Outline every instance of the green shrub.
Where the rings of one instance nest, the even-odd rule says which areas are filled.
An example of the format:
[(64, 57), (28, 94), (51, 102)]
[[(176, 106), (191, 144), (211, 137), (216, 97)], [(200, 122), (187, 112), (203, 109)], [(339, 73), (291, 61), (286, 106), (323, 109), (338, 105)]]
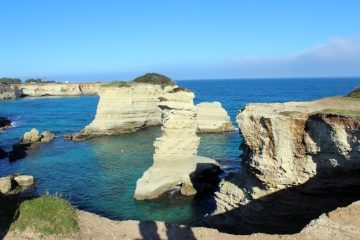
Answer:
[(125, 87), (129, 87), (132, 85), (128, 82), (124, 81), (114, 81), (112, 82), (107, 84), (103, 84), (102, 87), (120, 87), (118, 88)]
[(360, 87), (358, 87), (356, 88), (346, 95), (346, 97), (359, 98), (360, 98)]
[(144, 75), (136, 78), (133, 81), (133, 82), (140, 83), (150, 84), (159, 85), (163, 88), (165, 88), (167, 86), (171, 86), (176, 84), (175, 82), (170, 79), (170, 78), (160, 74), (154, 73), (148, 73)]
[(175, 93), (181, 91), (187, 92), (191, 92), (192, 91), (186, 88), (180, 87), (178, 87), (173, 89), (169, 92), (171, 93)]
[(77, 219), (75, 210), (70, 203), (60, 197), (54, 196), (45, 195), (37, 198), (25, 200), (20, 204), (18, 211), (18, 217), (16, 220), (11, 226), (12, 229), (22, 231), (28, 228), (32, 229), (35, 233), (46, 236), (47, 235), (68, 235), (77, 231), (78, 229)]
[(3, 77), (4, 78), (0, 78), (0, 83), (11, 84), (17, 84), (21, 83), (21, 80), (17, 78), (13, 78)]

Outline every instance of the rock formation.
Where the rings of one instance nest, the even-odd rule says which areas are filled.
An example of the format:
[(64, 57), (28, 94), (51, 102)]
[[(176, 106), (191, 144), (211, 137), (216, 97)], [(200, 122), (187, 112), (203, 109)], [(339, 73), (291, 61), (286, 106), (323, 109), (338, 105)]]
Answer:
[(34, 128), (30, 130), (31, 131), (25, 133), (23, 137), (20, 141), (19, 143), (13, 145), (12, 150), (9, 154), (9, 160), (12, 161), (26, 157), (27, 153), (27, 150), (33, 146), (35, 146), (38, 144), (45, 143), (49, 142), (53, 140), (55, 136), (54, 134), (48, 131), (43, 131), (40, 135), (38, 130)]
[(0, 100), (16, 99), (16, 98), (20, 96), (20, 94), (16, 87), (13, 86), (8, 84), (1, 84), (0, 82)]
[(133, 83), (123, 87), (113, 86), (105, 86), (100, 89), (99, 94), (100, 97), (95, 118), (91, 124), (85, 127), (85, 129), (80, 133), (83, 135), (107, 135), (129, 133), (137, 131), (139, 129), (149, 126), (161, 124), (161, 113), (158, 107), (159, 100), (158, 98), (173, 88), (172, 86), (166, 87), (163, 89), (160, 85)]
[(251, 104), (246, 106), (237, 117), (237, 122), (244, 139), (244, 158), (246, 164), (266, 188), (272, 191), (304, 183), (320, 172), (339, 170), (349, 171), (360, 168), (360, 131), (359, 127), (360, 101), (348, 98), (336, 97), (310, 102), (293, 102), (278, 104)]
[(21, 175), (17, 174), (19, 175), (15, 175), (3, 177), (0, 178), (0, 193), (3, 194), (8, 194), (17, 193), (22, 191), (34, 185), (34, 177), (29, 175)]
[(194, 93), (185, 91), (173, 91), (163, 95), (160, 99), (161, 101), (159, 105), (162, 112), (162, 136), (156, 139), (154, 145), (155, 150), (153, 166), (149, 168), (137, 182), (137, 184), (134, 196), (137, 200), (152, 199), (159, 197), (168, 190), (178, 187), (183, 195), (195, 195), (198, 189), (195, 185), (195, 178), (207, 171), (216, 173), (218, 169), (216, 161), (203, 157), (197, 156), (197, 149), (201, 139), (196, 135), (196, 116), (195, 107), (193, 103)]
[(220, 185), (220, 189), (215, 195), (217, 206), (216, 215), (209, 218), (207, 223), (224, 231), (236, 231), (241, 234), (257, 232), (276, 233), (294, 233), (301, 230), (309, 221), (317, 217), (322, 213), (330, 211), (340, 206), (346, 206), (352, 202), (360, 199), (360, 101), (354, 98), (344, 97), (335, 97), (309, 102), (297, 102), (262, 104), (248, 104), (238, 115), (237, 122), (244, 139), (242, 147), (243, 153), (243, 160), (240, 173), (230, 175)]
[(197, 120), (198, 132), (210, 133), (211, 132), (226, 132), (235, 130), (235, 129), (230, 120), (230, 118), (224, 108), (222, 108), (221, 103), (217, 102), (210, 103), (204, 102), (196, 105)]

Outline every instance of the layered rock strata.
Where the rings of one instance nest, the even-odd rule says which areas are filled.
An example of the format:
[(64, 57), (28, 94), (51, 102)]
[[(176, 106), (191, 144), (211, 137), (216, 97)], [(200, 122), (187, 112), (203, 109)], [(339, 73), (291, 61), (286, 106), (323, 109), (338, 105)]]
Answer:
[(234, 131), (235, 129), (230, 120), (230, 118), (226, 111), (219, 102), (208, 103), (207, 101), (196, 105), (197, 120), (198, 132), (210, 133), (212, 132), (216, 133), (217, 132), (225, 132)]
[(17, 98), (20, 96), (20, 92), (17, 89), (17, 88), (11, 85), (5, 84), (1, 84), (0, 82), (0, 100), (16, 99)]
[(37, 84), (22, 84), (14, 85), (19, 91), (21, 94), (21, 96), (33, 97), (52, 96), (68, 96), (91, 95), (96, 95), (100, 89), (101, 83), (79, 83), (81, 84), (73, 83), (41, 83)]
[(163, 89), (160, 85), (148, 84), (143, 84), (131, 83), (133, 84), (122, 87), (102, 87), (99, 92), (100, 97), (95, 118), (92, 123), (85, 127), (85, 128), (81, 133), (81, 135), (108, 135), (128, 133), (134, 132), (140, 129), (148, 126), (159, 125), (161, 124), (161, 112), (158, 106), (159, 98), (166, 93), (172, 90), (173, 86), (166, 87)]
[(156, 139), (154, 143), (155, 152), (154, 153), (154, 163), (143, 175), (137, 182), (134, 197), (139, 200), (156, 198), (160, 196), (165, 192), (171, 189), (178, 187), (183, 195), (194, 195), (197, 191), (194, 180), (198, 176), (209, 170), (215, 173), (218, 169), (216, 161), (203, 157), (197, 156), (197, 149), (201, 139), (196, 134), (197, 128), (195, 107), (193, 103), (194, 93), (183, 91), (175, 91), (177, 92), (167, 93), (161, 97), (159, 106), (162, 112), (162, 136)]
[(230, 176), (220, 184), (220, 189), (215, 195), (218, 209), (215, 216), (211, 217), (208, 223), (225, 231), (233, 231), (235, 228), (237, 233), (265, 232), (270, 233), (293, 233), (298, 231), (311, 220), (317, 217), (322, 213), (330, 211), (339, 206), (346, 206), (352, 202), (360, 199), (360, 101), (354, 98), (344, 97), (335, 97), (309, 102), (296, 102), (265, 104), (248, 104), (238, 115), (237, 122), (244, 139), (242, 147), (243, 155), (242, 171), (237, 175)]

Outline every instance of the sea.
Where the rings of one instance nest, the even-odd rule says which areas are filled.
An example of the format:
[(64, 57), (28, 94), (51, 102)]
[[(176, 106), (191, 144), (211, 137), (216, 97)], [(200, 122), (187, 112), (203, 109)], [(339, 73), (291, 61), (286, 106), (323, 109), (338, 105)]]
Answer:
[[(94, 119), (99, 98), (95, 96), (80, 96), (78, 97), (59, 97), (25, 98), (17, 100), (0, 101), (0, 116), (9, 118), (13, 123), (13, 127), (0, 134), (0, 147), (10, 151), (12, 145), (19, 141), (23, 134), (33, 128), (54, 132), (56, 136), (54, 141), (40, 146), (31, 150), (25, 158), (12, 162), (7, 159), (0, 160), (0, 177), (16, 173), (32, 175), (36, 178), (36, 186), (34, 190), (37, 194), (57, 194), (67, 199), (77, 208), (95, 213), (108, 218), (119, 220), (158, 220), (176, 223), (188, 223), (210, 213), (211, 209), (200, 199), (166, 199), (150, 201), (138, 201), (133, 198), (136, 182), (142, 175), (144, 171), (152, 165), (153, 145), (153, 140), (161, 135), (160, 127), (151, 127), (132, 134), (117, 136), (100, 137), (83, 142), (73, 142), (63, 140), (63, 135), (81, 130)], [(254, 102), (270, 102), (307, 101), (325, 97), (344, 95), (360, 84), (360, 78), (307, 78), (277, 79), (242, 79), (190, 80), (177, 81), (178, 85), (188, 88), (195, 92), (195, 103), (219, 101), (228, 112), (233, 123), (237, 127), (235, 120), (237, 114), (246, 104)], [(240, 145), (243, 139), (237, 129), (234, 133), (200, 134), (201, 140), (199, 151), (199, 155), (217, 159), (225, 173), (235, 172), (240, 170), (241, 154)]]

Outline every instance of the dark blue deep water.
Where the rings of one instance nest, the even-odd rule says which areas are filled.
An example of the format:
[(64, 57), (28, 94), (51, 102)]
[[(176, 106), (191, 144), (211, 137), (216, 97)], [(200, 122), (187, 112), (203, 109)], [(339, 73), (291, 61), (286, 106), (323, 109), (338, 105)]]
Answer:
[[(33, 128), (41, 130), (49, 130), (55, 133), (57, 137), (54, 141), (31, 151), (26, 158), (11, 163), (6, 159), (0, 161), (0, 177), (15, 173), (21, 173), (33, 175), (38, 179), (36, 190), (39, 194), (47, 192), (52, 193), (60, 193), (78, 207), (114, 219), (162, 220), (172, 222), (186, 223), (206, 213), (208, 209), (200, 202), (191, 200), (161, 201), (135, 201), (133, 197), (136, 181), (152, 163), (153, 143), (154, 139), (160, 135), (160, 129), (156, 127), (140, 131), (134, 134), (112, 137), (103, 137), (79, 143), (75, 143), (63, 140), (62, 136), (66, 133), (78, 131), (91, 122), (95, 114), (98, 96), (84, 97), (27, 99), (0, 102), (0, 116), (9, 117), (14, 123), (14, 127), (0, 134), (0, 146), (9, 150), (12, 144), (16, 143), (23, 134)], [(350, 79), (290, 79), (214, 80), (178, 81), (178, 84), (194, 91), (196, 95), (196, 103), (204, 101), (220, 101), (229, 113), (233, 122), (237, 113), (246, 103), (255, 102), (277, 102), (310, 100), (335, 95), (344, 95), (356, 86), (360, 85), (360, 77)], [(199, 154), (217, 159), (226, 171), (235, 171), (239, 168), (240, 156), (239, 146), (241, 141), (239, 132), (223, 134), (202, 134)]]

